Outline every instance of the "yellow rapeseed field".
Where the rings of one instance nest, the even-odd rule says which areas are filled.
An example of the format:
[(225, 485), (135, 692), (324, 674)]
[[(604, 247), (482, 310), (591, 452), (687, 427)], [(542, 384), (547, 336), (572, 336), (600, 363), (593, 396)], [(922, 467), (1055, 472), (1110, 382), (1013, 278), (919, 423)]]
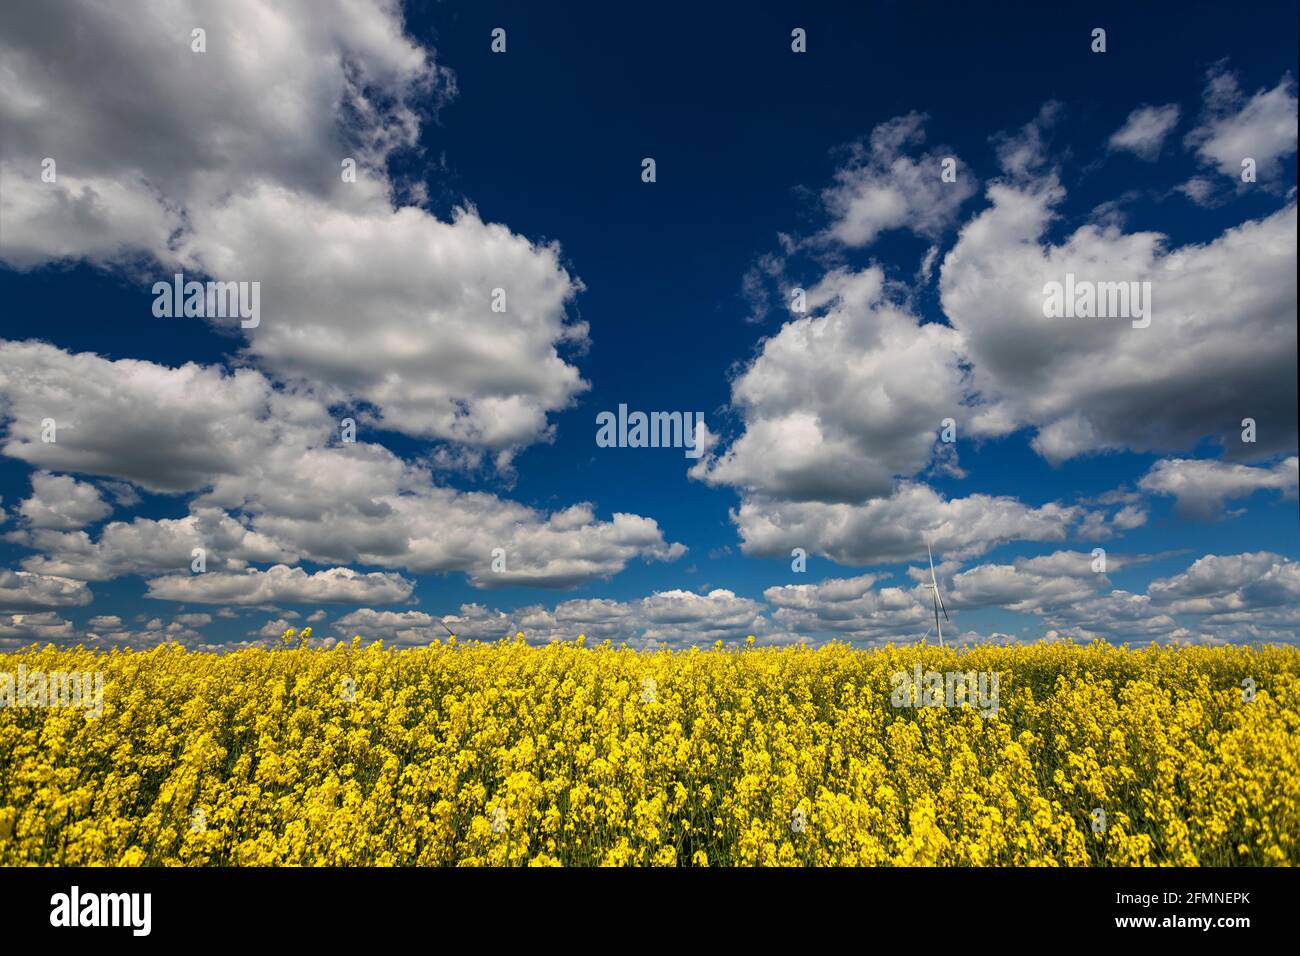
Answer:
[[(40, 648), (0, 656), (0, 672), (103, 672), (103, 715), (71, 707), (0, 706), (0, 864), (351, 865), (1286, 865), (1300, 862), (1300, 652), (1279, 648), (1128, 649), (1066, 643), (945, 650), (925, 646), (862, 652), (845, 645), (643, 652), (607, 646), (444, 643), (398, 651), (356, 640), (327, 649), (296, 645), (291, 631), (283, 647), (214, 655), (165, 645), (143, 652)], [(996, 714), (972, 706), (898, 707), (891, 698), (896, 672), (911, 673), (921, 669), (998, 674)]]

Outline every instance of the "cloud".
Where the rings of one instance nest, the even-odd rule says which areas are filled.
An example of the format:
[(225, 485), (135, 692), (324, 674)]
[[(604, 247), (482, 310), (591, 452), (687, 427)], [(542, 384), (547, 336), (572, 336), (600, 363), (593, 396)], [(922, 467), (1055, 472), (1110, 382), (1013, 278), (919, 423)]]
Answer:
[[(753, 633), (761, 644), (845, 640), (864, 646), (914, 642), (933, 624), (929, 589), (921, 584), (905, 587), (886, 585), (876, 573), (851, 577), (768, 587), (759, 602), (720, 589), (704, 594), (682, 591), (659, 592), (637, 600), (588, 599), (564, 601), (549, 609), (537, 604), (506, 612), (476, 604), (463, 604), (457, 613), (438, 616), (419, 610), (381, 611), (363, 608), (340, 619), (332, 630), (345, 640), (354, 635), (404, 645), (422, 644), (447, 637), (440, 620), (460, 639), (494, 641), (522, 632), (531, 643), (573, 639), (581, 632), (591, 642), (607, 640), (641, 646), (659, 644), (685, 646), (722, 640), (732, 644)], [(1218, 643), (1261, 635), (1268, 640), (1294, 641), (1300, 624), (1300, 564), (1279, 555), (1264, 553), (1202, 558), (1181, 574), (1152, 582), (1146, 594), (1112, 589), (1107, 574), (1094, 572), (1091, 552), (1061, 551), (960, 570), (955, 562), (945, 561), (936, 569), (955, 633), (960, 633), (959, 613), (992, 607), (1032, 615), (1050, 639), (1067, 636), (1086, 641), (1098, 636), (1115, 642), (1190, 641)], [(1134, 567), (1166, 555), (1108, 554), (1107, 572)], [(908, 570), (914, 580), (928, 582), (928, 567)], [(985, 636), (968, 629), (958, 640), (985, 640)], [(1175, 616), (1195, 615), (1200, 619), (1185, 626)], [(1002, 633), (997, 640), (1012, 644), (1018, 639)]]
[(40, 531), (10, 533), (5, 539), (44, 552), (23, 561), (28, 570), (91, 581), (105, 581), (131, 574), (190, 571), (196, 549), (203, 549), (207, 571), (242, 570), (251, 562), (294, 562), (297, 557), (217, 508), (198, 508), (182, 519), (150, 519), (138, 517), (129, 522), (112, 522), (103, 528), (97, 541), (83, 531), (71, 532)]
[(1088, 511), (1082, 518), (1075, 534), (1079, 539), (1095, 542), (1104, 541), (1124, 532), (1145, 525), (1149, 517), (1147, 509), (1138, 503), (1123, 504), (1117, 511), (1109, 512), (1103, 508)]
[[(588, 384), (556, 351), (563, 346), (586, 346), (586, 325), (568, 322), (565, 306), (581, 287), (561, 266), (557, 245), (534, 245), (501, 225), (483, 223), (473, 210), (460, 210), (449, 224), (413, 207), (358, 211), (265, 186), (195, 217), (194, 255), (209, 275), (261, 278), (261, 324), (248, 332), (248, 354), (260, 366), (281, 379), (311, 383), (330, 401), (358, 404), (357, 419), (391, 431), (493, 450), (504, 466), (515, 448), (552, 436), (546, 414), (567, 407)], [(494, 289), (502, 289), (504, 312), (493, 311)]]
[(1218, 204), (1215, 196), (1216, 188), (1215, 182), (1208, 178), (1200, 176), (1194, 176), (1175, 188), (1198, 206), (1210, 208)]
[(923, 556), (927, 539), (936, 551), (962, 558), (977, 556), (998, 545), (1015, 540), (1063, 541), (1085, 510), (1052, 502), (1035, 508), (1008, 496), (977, 495), (948, 499), (924, 484), (901, 481), (893, 494), (858, 505), (783, 501), (762, 497), (745, 498), (733, 516), (741, 537), (744, 554), (787, 558), (796, 546), (846, 565), (866, 566), (910, 560)]
[(1261, 643), (1277, 645), (1295, 644), (1300, 633), (1300, 612), (1293, 606), (1234, 612), (1226, 612), (1207, 616), (1198, 621), (1195, 641), (1207, 644), (1224, 644)]
[(785, 261), (784, 257), (771, 253), (764, 253), (758, 257), (742, 278), (741, 293), (751, 313), (745, 318), (745, 322), (756, 323), (762, 321), (773, 307), (772, 297), (767, 289), (766, 282), (781, 279), (784, 273)]
[(40, 608), (88, 605), (94, 596), (85, 583), (64, 577), (20, 571), (0, 569), (0, 609), (8, 611), (22, 611)]
[(1113, 591), (1047, 611), (1043, 616), (1050, 637), (1069, 636), (1083, 642), (1099, 638), (1113, 643), (1167, 641), (1191, 635), (1170, 614), (1154, 605), (1149, 596), (1122, 590)]
[[(942, 265), (941, 300), (952, 326), (921, 322), (892, 300), (881, 269), (833, 270), (807, 294), (812, 315), (788, 321), (732, 383), (732, 402), (745, 426), (738, 439), (692, 467), (692, 477), (740, 490), (741, 504), (734, 516), (746, 554), (786, 557), (797, 546), (855, 566), (913, 558), (925, 533), (966, 557), (1011, 540), (1061, 541), (1072, 527), (1087, 540), (1102, 540), (1146, 523), (1143, 504), (1129, 501), (1110, 513), (1058, 505), (1030, 508), (1010, 498), (978, 495), (946, 501), (914, 480), (924, 471), (964, 478), (953, 448), (939, 448), (935, 439), (943, 418), (954, 417), (961, 435), (981, 439), (1034, 427), (1033, 448), (1054, 464), (1088, 453), (1113, 450), (1170, 451), (1216, 437), (1236, 456), (1266, 455), (1295, 445), (1295, 337), (1295, 206), (1227, 231), (1210, 243), (1169, 250), (1164, 235), (1126, 232), (1115, 222), (1086, 224), (1054, 246), (1043, 239), (1065, 194), (1049, 166), (1045, 132), (1059, 118), (1060, 107), (1050, 102), (1021, 132), (994, 138), (1008, 179), (989, 186), (991, 207), (967, 223)], [(1071, 271), (1084, 280), (1150, 282), (1154, 302), (1152, 327), (1134, 330), (1129, 322), (1043, 319), (1043, 286)], [(1235, 440), (1244, 404), (1272, 429), (1266, 439), (1243, 450)], [(1139, 112), (1122, 142), (1136, 149), (1152, 119), (1168, 123), (1176, 111), (1161, 107), (1153, 117)], [(920, 128), (915, 119), (892, 128), (896, 142), (904, 142)], [(960, 528), (944, 515), (962, 510)]]
[[(126, 271), (141, 282), (171, 281), (174, 270), (224, 281), (259, 281), (261, 322), (244, 331), (233, 320), (211, 320), (247, 338), (247, 357), (274, 376), (318, 392), (327, 404), (349, 405), (354, 418), (388, 430), (490, 451), (505, 471), (518, 448), (553, 437), (547, 414), (565, 408), (588, 385), (559, 350), (586, 347), (586, 325), (568, 320), (566, 306), (582, 287), (561, 265), (558, 245), (533, 243), (499, 224), (485, 224), (468, 204), (447, 223), (417, 206), (402, 204), (385, 164), (397, 150), (417, 144), (422, 120), (416, 104), (452, 91), (450, 76), (405, 32), (399, 3), (295, 2), (275, 7), (239, 0), (214, 11), (201, 4), (152, 2), (129, 19), (107, 13), (91, 2), (62, 2), (7, 22), (0, 74), (9, 94), (0, 115), (10, 133), (0, 164), (4, 177), (5, 261), (19, 269), (78, 257)], [(40, 162), (47, 155), (63, 163), (57, 183), (42, 182)], [(188, 34), (195, 23), (205, 23), (208, 51), (192, 53)], [(357, 182), (344, 182), (340, 163), (349, 157), (358, 164)], [(504, 292), (504, 312), (493, 308), (496, 289)]]
[(723, 453), (702, 458), (690, 473), (710, 484), (735, 486), (747, 492), (796, 501), (856, 503), (891, 492), (895, 476), (911, 476), (931, 464), (944, 417), (962, 417), (963, 391), (958, 338), (951, 328), (937, 323), (924, 324), (887, 297), (883, 270), (875, 266), (859, 272), (834, 270), (808, 292), (808, 307), (819, 314), (787, 322), (777, 334), (765, 340), (758, 355), (732, 384), (732, 404), (743, 416), (745, 432)]
[(998, 608), (1025, 613), (1042, 614), (1090, 601), (1112, 585), (1108, 574), (1154, 560), (1162, 555), (1109, 553), (1102, 565), (1092, 552), (1060, 550), (1050, 554), (1017, 558), (1009, 563), (982, 564), (949, 576), (940, 575), (948, 607), (953, 609)]
[(268, 620), (261, 628), (248, 631), (246, 635), (269, 641), (276, 641), (282, 637), (286, 630), (290, 629), (292, 625), (290, 621), (284, 618)]
[(868, 643), (879, 643), (916, 640), (920, 638), (932, 613), (927, 592), (920, 588), (874, 587), (878, 576), (867, 574), (852, 578), (827, 579), (817, 583), (770, 587), (764, 591), (764, 597), (775, 610), (773, 617), (781, 629), (807, 637), (851, 639)]
[(29, 527), (64, 531), (77, 530), (108, 516), (113, 508), (105, 502), (96, 487), (68, 476), (37, 472), (31, 478), (33, 489), (33, 495), (20, 503), (18, 511)]
[[(463, 492), (434, 484), (430, 469), (406, 461), (360, 434), (355, 444), (337, 444), (337, 428), (319, 399), (273, 384), (258, 371), (189, 364), (176, 368), (135, 360), (109, 361), (88, 353), (72, 354), (42, 343), (0, 343), (0, 396), (10, 419), (4, 453), (36, 465), (126, 479), (156, 491), (203, 491), (184, 518), (109, 523), (95, 540), (85, 533), (35, 528), (10, 533), (7, 539), (45, 553), (23, 562), (27, 569), (93, 580), (187, 569), (196, 546), (207, 550), (208, 570), (240, 570), (249, 563), (294, 563), (302, 557), (323, 564), (363, 563), (418, 572), (467, 571), (477, 586), (565, 587), (619, 572), (632, 559), (673, 560), (685, 553), (683, 545), (666, 543), (655, 520), (624, 512), (599, 520), (591, 503), (579, 503), (548, 514), (484, 492)], [(41, 441), (42, 421), (49, 416), (57, 421), (56, 442)], [(506, 551), (505, 571), (492, 570), (493, 550)]]
[(1036, 117), (1014, 134), (998, 133), (991, 138), (995, 146), (1000, 167), (1010, 178), (1018, 180), (1038, 175), (1048, 163), (1047, 142), (1047, 131), (1053, 127), (1063, 114), (1062, 103), (1050, 101), (1042, 105)]
[(13, 649), (33, 643), (65, 642), (75, 636), (75, 628), (71, 622), (66, 621), (53, 612), (0, 614), (0, 647)]
[(367, 641), (381, 639), (388, 643), (407, 645), (426, 644), (436, 639), (449, 637), (448, 632), (437, 624), (438, 619), (427, 613), (415, 610), (399, 611), (378, 611), (368, 608), (361, 608), (338, 619), (332, 626), (332, 630), (342, 638), (347, 639), (354, 635), (361, 635)]
[[(124, 479), (151, 491), (171, 493), (198, 490), (229, 474), (236, 473), (268, 448), (326, 440), (334, 426), (322, 404), (289, 391), (275, 389), (261, 373), (247, 368), (228, 372), (221, 368), (190, 363), (174, 368), (136, 359), (107, 360), (91, 353), (70, 353), (45, 343), (0, 341), (0, 397), (9, 423), (3, 453), (40, 468), (79, 472)], [(46, 420), (53, 420), (55, 441), (43, 441)]]
[(1217, 614), (1300, 604), (1300, 563), (1281, 555), (1268, 552), (1250, 552), (1230, 556), (1207, 555), (1199, 559), (1181, 574), (1152, 582), (1148, 589), (1151, 598), (1174, 613)]
[[(968, 430), (995, 432), (1016, 425), (1037, 428), (1032, 447), (1053, 464), (1086, 454), (1110, 450), (1171, 452), (1191, 448), (1204, 438), (1218, 439), (1234, 456), (1265, 456), (1289, 450), (1296, 445), (1296, 278), (1296, 208), (1294, 203), (1264, 218), (1243, 223), (1208, 242), (1167, 250), (1167, 238), (1154, 232), (1125, 233), (1114, 227), (1082, 226), (1059, 244), (1045, 243), (1044, 234), (1064, 193), (1052, 176), (1018, 187), (999, 182), (989, 187), (991, 206), (965, 225), (941, 269), (942, 306), (961, 338), (984, 412), (972, 418)], [(1068, 273), (1083, 282), (1150, 282), (1151, 326), (1137, 329), (1126, 319), (1044, 318), (1044, 285), (1065, 280)], [(1237, 439), (1245, 415), (1267, 425), (1258, 444), (1244, 447)]]
[[(656, 521), (633, 514), (615, 513), (609, 521), (597, 519), (592, 505), (583, 502), (548, 514), (484, 492), (464, 492), (433, 485), (427, 471), (401, 461), (383, 448), (357, 445), (346, 448), (317, 449), (281, 460), (276, 452), (262, 462), (274, 474), (294, 467), (295, 481), (278, 485), (262, 482), (253, 474), (238, 483), (219, 486), (214, 495), (225, 496), (226, 505), (250, 512), (256, 530), (316, 563), (362, 563), (417, 572), (465, 571), (475, 586), (487, 588), (512, 586), (565, 587), (617, 573), (632, 559), (674, 560), (686, 552), (682, 544), (667, 544)], [(499, 548), (505, 565), (494, 571), (493, 552)]]
[[(129, 17), (88, 0), (22, 1), (6, 5), (0, 20), (0, 119), (7, 131), (3, 153), (5, 260), (21, 268), (72, 256), (98, 262), (122, 262), (144, 251), (166, 262), (189, 214), (244, 189), (255, 175), (291, 186), (306, 194), (346, 196), (339, 172), (342, 157), (353, 156), (377, 177), (392, 150), (415, 143), (420, 128), (416, 101), (451, 90), (450, 78), (417, 43), (405, 36), (398, 3), (355, 4), (341, 0), (292, 0), (271, 6), (251, 0), (232, 0), (215, 8), (206, 3), (151, 0), (135, 4)], [(40, 182), (40, 159), (49, 156), (60, 165), (57, 183)], [(200, 23), (207, 32), (207, 52), (191, 52), (191, 30)]]
[[(796, 289), (806, 287), (787, 276), (788, 261), (797, 253), (811, 253), (817, 262), (835, 261), (846, 250), (871, 246), (882, 232), (902, 228), (935, 241), (956, 221), (961, 205), (976, 192), (976, 180), (950, 149), (939, 147), (914, 158), (906, 153), (923, 144), (925, 115), (913, 112), (875, 126), (866, 145), (858, 141), (836, 151), (842, 158), (830, 185), (818, 194), (829, 222), (808, 238), (779, 232), (781, 252), (760, 254), (742, 278), (741, 294), (750, 310), (746, 322), (761, 322), (774, 307), (786, 310)], [(938, 245), (932, 245), (919, 270), (920, 281), (927, 281), (938, 252)], [(954, 163), (952, 181), (944, 182), (949, 159)], [(840, 280), (829, 276), (822, 285)]]
[(483, 641), (512, 640), (521, 632), (530, 643), (545, 643), (555, 640), (573, 640), (584, 633), (594, 642), (619, 636), (620, 629), (630, 623), (627, 606), (612, 600), (562, 602), (554, 609), (532, 604), (513, 611), (490, 608), (478, 603), (461, 604), (457, 612), (436, 616), (419, 610), (385, 611), (361, 608), (342, 617), (332, 625), (332, 630), (344, 639), (358, 634), (368, 641), (379, 637), (389, 643), (409, 646), (447, 639), (453, 633), (459, 641)]
[(332, 568), (309, 574), (301, 568), (276, 565), (265, 571), (250, 569), (243, 573), (216, 572), (188, 575), (171, 575), (149, 580), (146, 598), (209, 604), (255, 605), (275, 603), (399, 603), (409, 600), (415, 584), (394, 573), (384, 572), (361, 573), (349, 568)]
[(1156, 160), (1166, 137), (1178, 123), (1180, 110), (1176, 103), (1163, 106), (1143, 106), (1132, 111), (1121, 128), (1110, 137), (1108, 144), (1111, 149), (1128, 151), (1149, 162)]
[(1103, 586), (1109, 586), (1108, 578), (1092, 570), (1092, 555), (1080, 552), (1058, 552), (1053, 555), (1037, 559), (1019, 559), (1010, 564), (985, 564), (954, 575), (948, 583), (945, 598), (949, 607), (955, 609), (998, 607), (1021, 612), (1034, 612), (1050, 607), (1058, 607), (1090, 598)]
[[(34, 342), (0, 343), (4, 453), (39, 469), (7, 541), (38, 552), (0, 576), (0, 640), (69, 632), (72, 625), (42, 608), (87, 604), (90, 582), (143, 574), (154, 599), (260, 608), (274, 629), (297, 616), (274, 603), (408, 603), (414, 584), (399, 573), (465, 572), (476, 587), (568, 587), (611, 576), (635, 559), (674, 560), (685, 552), (649, 518), (619, 512), (604, 520), (587, 501), (547, 510), (440, 484), (439, 470), (474, 469), (490, 457), (507, 475), (520, 448), (553, 438), (552, 418), (588, 387), (572, 357), (588, 346), (588, 328), (569, 314), (582, 285), (557, 247), (484, 220), (467, 200), (447, 221), (408, 201), (419, 193), (387, 173), (390, 159), (420, 142), (421, 104), (451, 95), (452, 79), (405, 30), (396, 0), (201, 4), (149, 2), (128, 18), (90, 2), (61, 1), (0, 11), (0, 165), (5, 262), (19, 270), (78, 260), (114, 270), (142, 287), (173, 272), (262, 282), (262, 322), (251, 330), (213, 320), (243, 346), (230, 368), (105, 359)], [(934, 441), (945, 416), (976, 440), (1033, 428), (1035, 449), (1053, 464), (1111, 449), (1181, 453), (1208, 437), (1224, 443), (1227, 457), (1265, 460), (1295, 447), (1295, 205), (1179, 250), (1157, 232), (1125, 233), (1113, 203), (1059, 242), (1048, 238), (1063, 198), (1045, 142), (1061, 111), (1051, 102), (1018, 133), (993, 139), (1005, 176), (941, 263), (941, 301), (952, 325), (924, 321), (881, 267), (837, 268), (843, 254), (904, 228), (932, 242), (918, 276), (928, 283), (948, 230), (977, 185), (960, 164), (957, 183), (941, 182), (942, 147), (923, 152), (925, 116), (913, 112), (876, 127), (819, 195), (829, 222), (808, 241), (782, 239), (785, 253), (817, 251), (830, 266), (808, 293), (813, 314), (788, 321), (731, 384), (742, 434), (695, 465), (693, 477), (739, 490), (735, 522), (746, 553), (786, 558), (794, 546), (852, 565), (912, 560), (931, 538), (954, 608), (1003, 608), (1137, 636), (1189, 633), (1172, 616), (1200, 613), (1207, 635), (1279, 633), (1293, 621), (1295, 563), (1274, 554), (1210, 557), (1138, 594), (1113, 590), (1072, 551), (960, 569), (959, 562), (1011, 541), (1096, 540), (1143, 524), (1142, 502), (1031, 505), (1006, 495), (944, 496), (915, 479), (924, 473), (964, 478), (955, 447)], [(334, 623), (413, 644), (443, 634), (439, 620), (466, 636), (507, 634), (678, 643), (847, 633), (865, 641), (910, 635), (928, 614), (916, 588), (883, 587), (865, 575), (767, 590), (765, 604), (724, 589), (660, 591), (638, 600), (582, 599), (504, 611), (467, 603), (454, 615), (360, 609)], [(1212, 70), (1204, 114), (1188, 139), (1203, 162), (1236, 177), (1246, 148), (1267, 181), (1296, 149), (1293, 80), (1247, 97), (1222, 67)], [(1261, 487), (1295, 494), (1296, 458), (1268, 467), (1173, 458), (1154, 465), (1140, 486), (1204, 517)], [(1072, 270), (1085, 279), (1150, 281), (1155, 292), (1152, 328), (1042, 320), (1041, 287)], [(199, 640), (212, 615), (193, 611), (128, 630), (114, 614), (93, 617), (87, 639), (123, 642)], [(1176, 105), (1136, 109), (1108, 145), (1154, 160), (1179, 119)], [(184, 516), (116, 521), (86, 532), (112, 513), (98, 487), (56, 471), (95, 476), (119, 505), (137, 504), (134, 487), (191, 498)], [(763, 281), (783, 279), (786, 259), (764, 258), (743, 287), (757, 316), (767, 307)], [(440, 444), (405, 459), (373, 441), (381, 429)], [(1260, 443), (1246, 448), (1232, 438), (1245, 414), (1260, 421)], [(1198, 176), (1179, 187), (1196, 203), (1214, 201), (1212, 181)], [(338, 442), (338, 417), (356, 418), (361, 441)], [(190, 52), (189, 30), (207, 29), (208, 53)], [(194, 547), (208, 552), (208, 572), (187, 573)], [(58, 159), (58, 182), (40, 181), (43, 157)], [(356, 184), (338, 176), (342, 157), (358, 160)]]
[(1184, 517), (1204, 521), (1213, 521), (1225, 517), (1224, 508), (1226, 500), (1247, 497), (1260, 489), (1277, 489), (1286, 497), (1295, 497), (1300, 476), (1300, 459), (1292, 456), (1270, 467), (1264, 466), (1256, 467), (1213, 460), (1195, 459), (1167, 459), (1156, 462), (1139, 482), (1141, 488), (1154, 494), (1175, 496), (1178, 512)]
[[(1143, 594), (1118, 589), (1083, 600), (1044, 609), (1041, 616), (1053, 633), (1068, 634), (1085, 640), (1098, 636), (1113, 642), (1171, 641), (1175, 640), (1214, 644), (1258, 641), (1293, 643), (1300, 637), (1300, 616), (1295, 610), (1300, 601), (1300, 563), (1282, 555), (1266, 552), (1252, 552), (1233, 555), (1206, 555), (1192, 563), (1185, 572), (1152, 581)], [(1184, 625), (1179, 618), (1195, 618)]]
[[(181, 643), (197, 649), (203, 647), (204, 636), (196, 629), (211, 621), (207, 614), (177, 615), (170, 623), (164, 624), (161, 618), (155, 617), (146, 621), (140, 629), (132, 629), (125, 626), (118, 616), (97, 616), (88, 621), (88, 630), (76, 635), (76, 639), (87, 646), (100, 648), (123, 647), (138, 648), (156, 646), (163, 643)], [(208, 621), (197, 620), (208, 617)], [(143, 615), (137, 621), (143, 621)]]
[(1148, 517), (1147, 510), (1137, 505), (1125, 505), (1112, 516), (1112, 527), (1118, 531), (1132, 530), (1145, 524)]
[(1186, 141), (1196, 152), (1201, 161), (1240, 181), (1243, 158), (1255, 159), (1258, 180), (1264, 183), (1281, 175), (1281, 158), (1297, 151), (1297, 99), (1294, 79), (1286, 74), (1273, 89), (1261, 89), (1248, 99), (1241, 91), (1237, 77), (1220, 64), (1210, 70), (1206, 87), (1204, 112), (1199, 125), (1188, 134)]
[(654, 644), (681, 646), (718, 641), (739, 642), (751, 634), (773, 637), (762, 603), (716, 588), (705, 595), (679, 589), (658, 592), (636, 600), (624, 602), (608, 599), (585, 599), (560, 602), (552, 609), (533, 604), (510, 612), (464, 603), (457, 613), (437, 617), (421, 611), (378, 611), (364, 607), (336, 621), (331, 630), (343, 638), (358, 634), (369, 641), (378, 637), (401, 645), (421, 644), (448, 637), (439, 620), (459, 639), (493, 641), (523, 633), (531, 643), (576, 639), (582, 633), (590, 644), (605, 640), (640, 646)]
[(818, 239), (854, 248), (872, 244), (881, 232), (904, 227), (924, 237), (935, 238), (955, 220), (961, 205), (975, 193), (975, 180), (968, 170), (957, 166), (955, 182), (942, 181), (942, 160), (957, 157), (945, 148), (933, 150), (914, 159), (904, 154), (905, 149), (923, 143), (925, 115), (913, 112), (879, 125), (871, 132), (869, 146), (855, 144), (849, 148), (847, 162), (834, 173), (834, 184), (822, 192), (822, 200), (832, 220)]
[(1208, 555), (1196, 562), (1183, 574), (1153, 582), (1148, 589), (1151, 600), (1173, 614), (1198, 616), (1187, 632), (1188, 639), (1209, 644), (1244, 643), (1295, 643), (1300, 637), (1300, 564), (1285, 556), (1263, 552), (1226, 556)]
[(658, 592), (632, 605), (633, 620), (642, 625), (641, 638), (663, 644), (682, 644), (692, 642), (739, 641), (751, 634), (757, 636), (769, 629), (762, 617), (764, 609), (762, 603), (737, 595), (728, 589), (716, 588), (703, 595), (680, 589)]
[[(747, 554), (784, 557), (796, 546), (856, 565), (914, 558), (925, 533), (967, 557), (1009, 540), (1063, 540), (1070, 526), (1095, 541), (1141, 526), (1148, 519), (1145, 507), (1130, 501), (1111, 514), (1052, 504), (1032, 509), (1010, 498), (979, 495), (946, 501), (911, 479), (924, 470), (962, 477), (955, 454), (940, 455), (934, 439), (943, 417), (953, 417), (964, 435), (995, 438), (1025, 426), (1037, 427), (1034, 449), (1054, 464), (1082, 454), (1124, 448), (1148, 451), (1193, 445), (1207, 435), (1227, 442), (1239, 423), (1238, 402), (1260, 408), (1273, 429), (1266, 448), (1232, 452), (1264, 454), (1295, 443), (1293, 343), (1295, 207), (1229, 231), (1211, 243), (1167, 251), (1165, 236), (1124, 232), (1116, 223), (1084, 225), (1058, 246), (1042, 241), (1064, 193), (1049, 167), (1044, 135), (1061, 111), (1050, 102), (1019, 134), (995, 138), (1002, 165), (1012, 178), (989, 186), (990, 207), (965, 226), (943, 265), (940, 294), (953, 327), (922, 323), (888, 300), (881, 270), (834, 270), (808, 293), (813, 316), (788, 321), (733, 383), (732, 404), (741, 414), (745, 430), (728, 448), (697, 463), (691, 476), (741, 491), (742, 503), (734, 516)], [(1042, 286), (1070, 271), (1085, 279), (1149, 281), (1156, 291), (1153, 327), (1043, 320)], [(1176, 111), (1165, 107), (1150, 115), (1138, 112), (1122, 144), (1146, 149), (1153, 119), (1170, 125)], [(916, 121), (893, 129), (899, 142), (918, 129)], [(961, 510), (962, 522), (950, 521), (944, 513)], [(1207, 388), (1207, 368), (1219, 378)]]

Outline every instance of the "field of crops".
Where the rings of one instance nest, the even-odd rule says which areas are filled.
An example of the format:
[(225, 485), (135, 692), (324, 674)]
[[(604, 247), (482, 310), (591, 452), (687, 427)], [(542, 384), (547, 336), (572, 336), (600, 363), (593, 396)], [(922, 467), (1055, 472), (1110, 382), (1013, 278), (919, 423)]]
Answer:
[[(358, 640), (329, 649), (293, 647), (213, 655), (164, 646), (145, 652), (34, 649), (0, 656), (0, 674), (24, 672), (28, 689), (0, 705), (0, 864), (707, 865), (992, 865), (1296, 864), (1300, 859), (1300, 653), (1293, 649), (1195, 648), (1131, 651), (1100, 644), (860, 651), (845, 647), (642, 652), (574, 643), (459, 645), (453, 641), (399, 652)], [(996, 675), (996, 706), (897, 706), (899, 675), (925, 671)], [(31, 706), (32, 674), (103, 673), (102, 715), (72, 706)]]

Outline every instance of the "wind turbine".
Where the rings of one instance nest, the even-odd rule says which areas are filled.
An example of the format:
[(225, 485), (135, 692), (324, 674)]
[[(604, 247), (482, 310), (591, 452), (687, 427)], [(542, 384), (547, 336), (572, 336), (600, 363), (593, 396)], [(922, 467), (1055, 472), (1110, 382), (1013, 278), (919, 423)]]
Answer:
[[(939, 617), (940, 611), (942, 610), (944, 620), (950, 620), (943, 604), (934, 569), (932, 551), (929, 543), (927, 540), (927, 549), (932, 583), (929, 587), (932, 591), (932, 596), (936, 629), (940, 646), (944, 646), (941, 623)], [(926, 634), (928, 638), (929, 629)]]

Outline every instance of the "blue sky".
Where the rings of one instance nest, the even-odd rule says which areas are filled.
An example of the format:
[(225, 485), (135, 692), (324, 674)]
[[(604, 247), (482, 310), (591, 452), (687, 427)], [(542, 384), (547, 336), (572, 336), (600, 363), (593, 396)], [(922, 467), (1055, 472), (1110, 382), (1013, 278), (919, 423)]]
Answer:
[[(387, 5), (131, 4), (111, 14), (71, 1), (3, 13), (0, 181), (1, 641), (142, 645), (173, 638), (197, 647), (262, 640), (286, 626), (421, 644), (450, 628), (465, 636), (593, 637), (680, 645), (717, 640), (914, 642), (932, 621), (920, 573), (930, 539), (955, 634), (979, 641), (1101, 634), (1113, 640), (1296, 641), (1300, 584), (1296, 490), (1296, 6), (1282, 4), (1244, 16), (1204, 5), (1066, 10), (897, 4), (810, 13), (780, 4), (660, 7), (634, 16), (593, 5)], [(189, 278), (262, 283), (261, 324), (154, 316), (152, 284), (181, 270)], [(596, 415), (618, 409), (703, 412), (711, 444), (698, 462), (677, 449), (597, 447)], [(1150, 282), (1152, 322), (1043, 316), (1043, 286), (1069, 272), (1100, 282)], [(357, 444), (339, 442), (339, 420), (358, 421)], [(340, 158), (356, 158), (359, 182), (341, 181)], [(487, 305), (496, 287), (508, 292), (504, 315)], [(1257, 441), (1243, 443), (1239, 421), (1256, 419)], [(52, 444), (39, 437), (47, 416), (62, 429)], [(791, 51), (793, 28), (806, 29), (807, 53)], [(791, 311), (792, 289), (807, 290), (807, 312)], [(944, 417), (955, 421), (956, 444), (940, 441)], [(1094, 27), (1106, 29), (1106, 52), (1092, 52)], [(193, 546), (211, 560), (193, 573)]]

